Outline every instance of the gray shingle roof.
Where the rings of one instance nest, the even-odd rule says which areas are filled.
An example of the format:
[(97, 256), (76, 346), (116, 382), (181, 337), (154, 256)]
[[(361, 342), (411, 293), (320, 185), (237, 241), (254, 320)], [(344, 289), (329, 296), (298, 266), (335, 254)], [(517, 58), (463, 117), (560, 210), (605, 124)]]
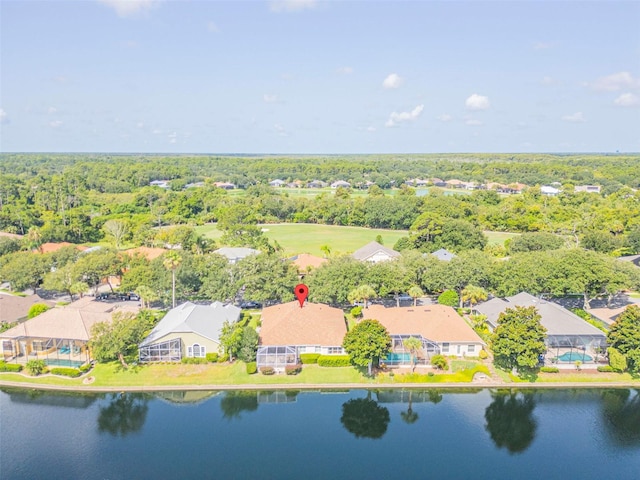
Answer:
[(487, 321), (495, 328), (499, 314), (508, 308), (513, 308), (516, 306), (527, 307), (534, 306), (537, 310), (541, 317), (541, 323), (547, 330), (547, 336), (562, 335), (589, 335), (606, 336), (603, 332), (588, 323), (570, 311), (555, 303), (547, 300), (542, 300), (526, 292), (522, 292), (504, 300), (499, 298), (494, 298), (475, 307), (478, 312), (487, 315)]
[(435, 251), (430, 254), (434, 256), (437, 258), (442, 261), (451, 261), (456, 255), (449, 251), (443, 248), (440, 249)]
[(171, 333), (194, 333), (214, 341), (219, 341), (219, 337), (220, 331), (225, 321), (235, 322), (239, 319), (241, 308), (231, 305), (225, 305), (219, 302), (215, 302), (209, 305), (197, 305), (190, 302), (187, 302), (169, 311), (165, 316), (152, 331), (143, 341), (139, 346), (144, 346), (152, 344), (161, 338)]
[(355, 251), (352, 256), (356, 259), (361, 261), (365, 261), (369, 259), (378, 253), (382, 253), (391, 258), (399, 257), (401, 254), (396, 251), (386, 247), (377, 242), (373, 241), (366, 245)]
[(260, 251), (255, 249), (244, 247), (223, 247), (218, 249), (213, 252), (214, 253), (224, 256), (228, 259), (230, 263), (235, 263), (247, 257), (248, 256), (261, 253)]

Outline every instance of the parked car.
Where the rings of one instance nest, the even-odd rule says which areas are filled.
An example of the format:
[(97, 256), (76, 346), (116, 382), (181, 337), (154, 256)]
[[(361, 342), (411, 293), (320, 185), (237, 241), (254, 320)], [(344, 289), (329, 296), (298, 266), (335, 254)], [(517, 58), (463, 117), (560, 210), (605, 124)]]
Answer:
[(262, 308), (262, 304), (258, 302), (254, 301), (245, 301), (240, 304), (240, 308), (245, 309), (257, 309)]
[(103, 301), (109, 300), (110, 296), (110, 294), (108, 293), (99, 293), (95, 298), (96, 300)]

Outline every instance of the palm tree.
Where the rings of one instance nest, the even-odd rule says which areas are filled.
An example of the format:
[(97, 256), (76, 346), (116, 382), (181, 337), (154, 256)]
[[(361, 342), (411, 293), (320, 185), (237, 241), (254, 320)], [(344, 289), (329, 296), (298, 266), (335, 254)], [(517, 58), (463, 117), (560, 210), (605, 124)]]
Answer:
[(172, 308), (176, 308), (175, 287), (175, 274), (176, 270), (182, 262), (182, 258), (176, 251), (172, 251), (167, 253), (164, 260), (163, 259), (163, 264), (167, 270), (171, 270), (172, 274)]
[(412, 410), (412, 392), (413, 391), (409, 390), (409, 398), (408, 407), (406, 412), (402, 412), (400, 413), (402, 420), (408, 424), (412, 424), (417, 421), (419, 417), (417, 413)]
[(149, 308), (151, 302), (158, 299), (158, 297), (155, 291), (149, 287), (145, 285), (140, 285), (134, 292), (139, 296), (142, 302), (143, 308)]
[(409, 288), (407, 293), (413, 298), (414, 302), (414, 307), (417, 306), (417, 298), (424, 296), (424, 292), (423, 291), (419, 286), (415, 285), (413, 285), (413, 286)]
[(469, 301), (470, 307), (472, 309), (473, 305), (488, 298), (488, 294), (482, 287), (476, 286), (470, 284), (462, 290), (461, 295), (461, 301)]
[(415, 337), (409, 337), (403, 341), (403, 348), (411, 354), (412, 362), (412, 372), (414, 372), (416, 366), (418, 353), (422, 350), (422, 342), (419, 338)]
[(353, 303), (354, 303), (360, 300), (364, 301), (364, 308), (367, 308), (367, 301), (371, 298), (377, 295), (375, 291), (372, 286), (368, 285), (361, 285), (351, 291), (348, 296), (348, 300)]
[(39, 228), (34, 226), (29, 228), (26, 237), (28, 248), (32, 250), (38, 250), (38, 252), (42, 253), (42, 236)]
[(320, 250), (323, 252), (324, 256), (324, 258), (328, 258), (331, 252), (331, 249), (329, 245), (325, 244), (321, 246), (320, 245)]

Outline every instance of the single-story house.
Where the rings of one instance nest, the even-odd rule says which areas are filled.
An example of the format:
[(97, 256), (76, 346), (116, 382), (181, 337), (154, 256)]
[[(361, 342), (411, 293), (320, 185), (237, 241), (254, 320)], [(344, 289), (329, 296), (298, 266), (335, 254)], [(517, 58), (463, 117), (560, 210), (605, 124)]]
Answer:
[(154, 180), (149, 183), (150, 186), (157, 186), (157, 187), (166, 189), (170, 188), (170, 184), (171, 180)]
[(392, 339), (392, 350), (386, 359), (381, 359), (385, 364), (394, 366), (411, 364), (411, 356), (404, 348), (403, 341), (410, 337), (419, 338), (422, 342), (422, 350), (417, 357), (418, 364), (428, 364), (432, 355), (439, 354), (462, 357), (467, 356), (476, 357), (485, 345), (483, 341), (457, 312), (452, 307), (436, 304), (432, 305), (413, 307), (385, 307), (381, 305), (373, 305), (363, 311), (363, 318), (378, 320), (388, 331)]
[(339, 180), (334, 182), (330, 185), (333, 189), (341, 187), (344, 188), (350, 188), (351, 186), (352, 185), (348, 182), (342, 180)]
[(329, 185), (325, 182), (318, 180), (315, 180), (308, 182), (306, 185), (307, 188), (324, 188), (328, 186)]
[(326, 258), (320, 257), (306, 253), (302, 253), (289, 258), (296, 267), (298, 271), (300, 276), (303, 276), (312, 270), (319, 267), (328, 261)]
[(262, 312), (261, 325), (259, 335), (259, 347), (257, 353), (257, 367), (271, 366), (277, 371), (283, 371), (286, 366), (299, 363), (299, 353), (316, 353), (324, 355), (340, 355), (345, 353), (342, 346), (343, 340), (347, 330), (345, 319), (342, 310), (327, 305), (305, 302), (301, 308), (299, 301), (295, 301), (264, 308)]
[(578, 316), (560, 305), (548, 300), (541, 299), (525, 292), (506, 298), (493, 298), (474, 307), (476, 313), (486, 315), (488, 325), (492, 331), (498, 326), (498, 316), (508, 308), (534, 306), (541, 317), (540, 323), (547, 329), (545, 364), (573, 364), (578, 360), (584, 363), (596, 363), (602, 359), (606, 345), (606, 334), (602, 331), (588, 323)]
[(233, 264), (237, 263), (241, 260), (251, 255), (256, 255), (261, 253), (260, 251), (255, 249), (244, 247), (223, 247), (212, 252), (223, 256), (228, 259), (229, 263)]
[(68, 246), (74, 247), (78, 250), (85, 252), (88, 250), (88, 247), (67, 242), (48, 242), (41, 244), (38, 248), (33, 250), (34, 253), (43, 253), (41, 254), (51, 253), (55, 252), (65, 247), (70, 247)]
[(286, 184), (286, 182), (280, 179), (276, 179), (268, 183), (272, 187), (284, 187)]
[(165, 253), (170, 251), (164, 248), (140, 246), (135, 248), (125, 250), (122, 252), (133, 258), (137, 255), (141, 256), (145, 258), (150, 261), (161, 256)]
[(0, 292), (0, 323), (11, 323), (22, 320), (26, 318), (30, 308), (37, 303), (44, 304), (52, 308), (56, 303), (50, 300), (46, 300), (35, 294), (26, 296), (13, 295), (8, 293)]
[(365, 261), (373, 263), (376, 263), (393, 259), (401, 256), (400, 253), (392, 249), (385, 247), (377, 242), (373, 241), (366, 245), (355, 251), (352, 255), (356, 260)]
[(574, 192), (579, 193), (577, 192), (597, 193), (601, 193), (601, 186), (599, 185), (576, 185), (574, 188)]
[(618, 260), (623, 261), (630, 262), (635, 265), (639, 267), (640, 267), (640, 255), (628, 255), (630, 256), (626, 256), (618, 257)]
[(227, 190), (232, 190), (236, 188), (236, 185), (232, 183), (226, 182), (216, 182), (214, 183), (215, 187)]
[(135, 315), (140, 309), (136, 306), (125, 306), (96, 301), (91, 297), (85, 297), (64, 307), (58, 307), (51, 309), (0, 334), (0, 341), (2, 345), (2, 353), (5, 360), (17, 363), (25, 363), (29, 360), (36, 359), (44, 360), (48, 365), (69, 366), (78, 366), (88, 362), (91, 358), (88, 345), (93, 325), (99, 322), (111, 321), (113, 314), (117, 312), (128, 313)]
[(541, 194), (551, 196), (555, 196), (559, 194), (560, 190), (557, 188), (550, 186), (544, 185), (540, 187), (540, 190)]
[(168, 361), (179, 361), (184, 357), (205, 358), (207, 353), (223, 353), (219, 337), (223, 324), (227, 321), (232, 323), (237, 321), (240, 317), (241, 308), (232, 305), (215, 302), (209, 305), (197, 305), (190, 302), (186, 302), (169, 311), (144, 340), (139, 344), (139, 358), (141, 362)]

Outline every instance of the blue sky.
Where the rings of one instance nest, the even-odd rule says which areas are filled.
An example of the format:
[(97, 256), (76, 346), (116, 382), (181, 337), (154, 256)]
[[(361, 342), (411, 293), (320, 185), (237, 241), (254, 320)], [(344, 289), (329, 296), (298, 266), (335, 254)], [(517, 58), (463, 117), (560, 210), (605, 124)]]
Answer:
[(437, 2), (433, 1), (259, 1), (115, 0), (58, 1), (0, 0), (0, 151), (41, 152), (334, 153), (541, 152), (640, 152), (640, 1)]

